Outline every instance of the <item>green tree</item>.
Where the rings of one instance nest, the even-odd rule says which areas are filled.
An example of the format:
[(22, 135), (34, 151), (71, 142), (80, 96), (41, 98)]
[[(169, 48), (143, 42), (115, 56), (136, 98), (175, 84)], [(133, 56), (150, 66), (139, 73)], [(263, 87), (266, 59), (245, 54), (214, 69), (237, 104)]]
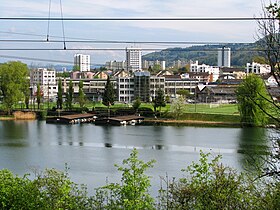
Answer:
[(62, 109), (63, 99), (62, 86), (62, 82), (61, 78), (59, 78), (58, 85), (57, 100), (57, 107), (58, 109)]
[(265, 125), (268, 121), (268, 117), (266, 113), (269, 113), (270, 108), (269, 103), (270, 98), (268, 94), (267, 90), (263, 81), (260, 77), (254, 74), (249, 74), (243, 81), (236, 90), (239, 111), (241, 116), (241, 121), (243, 125), (248, 126), (256, 126)]
[[(258, 21), (258, 36), (259, 40), (258, 43), (260, 48), (264, 50), (266, 60), (267, 60), (271, 68), (271, 73), (275, 79), (278, 85), (278, 89), (280, 86), (280, 55), (279, 51), (280, 45), (280, 29), (279, 25), (280, 15), (280, 8), (279, 1), (275, 0), (276, 1), (269, 1), (269, 5), (263, 5), (263, 15), (264, 19)], [(273, 146), (271, 153), (264, 170), (264, 175), (278, 179), (279, 182), (280, 178), (280, 171), (279, 167), (280, 163), (280, 140), (279, 135), (274, 138), (270, 138)], [(270, 100), (269, 102), (275, 114), (272, 115), (268, 113), (265, 113), (274, 120), (274, 123), (280, 125), (280, 107), (277, 101)]]
[(134, 112), (137, 112), (141, 104), (141, 101), (139, 97), (137, 97), (136, 100), (133, 101), (133, 105), (132, 105), (134, 110), (136, 111)]
[(160, 108), (159, 112), (160, 110), (160, 114), (161, 112), (161, 108), (167, 106), (166, 105), (164, 90), (163, 91), (160, 87), (160, 89), (156, 91), (156, 95), (154, 99), (153, 100), (153, 105), (155, 114), (156, 112), (157, 107), (159, 107)]
[(71, 81), (70, 79), (68, 91), (66, 95), (66, 105), (67, 109), (71, 110), (72, 109), (73, 97), (74, 91), (72, 79)]
[(190, 94), (191, 93), (187, 90), (185, 89), (181, 89), (177, 91), (176, 90), (176, 94), (177, 94), (185, 98), (186, 99)]
[(166, 180), (165, 183), (168, 183), (167, 190), (161, 191), (162, 201), (161, 207), (165, 209), (241, 209), (273, 209), (271, 208), (267, 208), (263, 199), (267, 192), (264, 190), (262, 196), (258, 196), (258, 191), (255, 187), (254, 182), (247, 178), (242, 174), (238, 174), (236, 171), (229, 167), (225, 167), (223, 164), (219, 163), (221, 156), (215, 156), (212, 160), (208, 160), (210, 154), (205, 154), (200, 151), (200, 158), (198, 163), (194, 162), (185, 169), (181, 171), (185, 173), (183, 178), (170, 181)]
[(80, 66), (78, 65), (74, 65), (73, 67), (73, 71), (80, 71)]
[[(119, 171), (122, 172), (121, 183), (123, 184), (113, 183), (109, 184), (103, 187), (98, 189), (98, 194), (103, 196), (96, 197), (99, 204), (100, 209), (120, 209), (135, 210), (150, 209), (154, 209), (154, 200), (148, 192), (148, 190), (151, 186), (150, 181), (150, 177), (145, 174), (146, 170), (152, 167), (156, 160), (151, 160), (146, 163), (138, 158), (138, 151), (134, 148), (128, 159), (123, 160), (123, 166), (115, 165)], [(104, 202), (106, 197), (108, 198), (107, 202)]]
[(26, 79), (22, 87), (22, 91), (24, 95), (24, 102), (26, 109), (29, 109), (29, 103), (31, 94), (30, 89), (30, 79)]
[(105, 87), (104, 94), (103, 92), (102, 104), (108, 107), (108, 111), (109, 113), (109, 109), (111, 105), (114, 105), (115, 96), (115, 92), (112, 84), (110, 80), (110, 78), (108, 75), (107, 80)]
[(24, 101), (24, 88), (26, 85), (27, 78), (28, 74), (28, 70), (27, 65), (20, 62), (14, 61), (10, 62), (4, 63), (0, 65), (0, 87), (1, 93), (3, 97), (3, 104), (4, 108), (8, 111), (9, 115), (14, 105), (20, 101)]
[(79, 88), (78, 101), (81, 108), (83, 108), (86, 102), (85, 94), (83, 90), (83, 83), (82, 79), (79, 83)]
[(170, 108), (171, 112), (175, 118), (176, 119), (178, 119), (183, 115), (185, 106), (185, 98), (181, 96), (178, 97), (178, 98), (172, 101), (171, 106)]
[(37, 108), (40, 109), (41, 100), (42, 98), (42, 94), (41, 87), (39, 83), (37, 83), (36, 100), (37, 98)]

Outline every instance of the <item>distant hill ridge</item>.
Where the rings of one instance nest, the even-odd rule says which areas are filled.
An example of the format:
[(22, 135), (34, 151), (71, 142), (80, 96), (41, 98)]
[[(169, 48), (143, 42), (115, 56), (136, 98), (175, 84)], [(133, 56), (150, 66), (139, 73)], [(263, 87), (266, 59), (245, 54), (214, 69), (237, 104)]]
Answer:
[(251, 43), (246, 44), (240, 43), (236, 44), (218, 45), (206, 45), (194, 46), (183, 48), (170, 48), (157, 52), (150, 53), (142, 56), (142, 60), (165, 60), (167, 66), (172, 65), (173, 61), (179, 60), (186, 61), (192, 60), (194, 61), (198, 60), (200, 64), (202, 63), (207, 64), (213, 66), (217, 66), (217, 62), (218, 48), (227, 47), (231, 48), (231, 65), (235, 67), (242, 67), (246, 65), (246, 63), (251, 63), (254, 57), (259, 56), (264, 56), (263, 52), (253, 51), (257, 49), (257, 42)]

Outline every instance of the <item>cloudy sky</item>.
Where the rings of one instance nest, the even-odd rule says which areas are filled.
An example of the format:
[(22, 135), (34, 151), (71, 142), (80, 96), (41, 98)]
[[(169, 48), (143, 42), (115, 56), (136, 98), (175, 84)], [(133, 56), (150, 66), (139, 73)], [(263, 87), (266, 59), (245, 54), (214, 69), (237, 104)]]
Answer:
[[(22, 60), (23, 62), (37, 65), (66, 63), (71, 64), (75, 53), (83, 53), (90, 54), (92, 63), (97, 64), (101, 64), (109, 60), (125, 60), (124, 51), (105, 50), (81, 50), (79, 49), (118, 48), (122, 49), (132, 46), (155, 49), (179, 46), (185, 47), (188, 45), (142, 44), (136, 43), (143, 41), (177, 41), (200, 42), (226, 42), (230, 43), (241, 42), (254, 42), (256, 38), (257, 25), (255, 21), (64, 21), (64, 31), (66, 43), (66, 50), (39, 50), (35, 51), (27, 49), (63, 49), (63, 43), (44, 42), (48, 34), (51, 41), (63, 41), (63, 30), (61, 21), (27, 21), (19, 20), (15, 21), (2, 19), (0, 25), (0, 62), (5, 62), (9, 60), (18, 60), (22, 57), (31, 58), (35, 60)], [(99, 18), (103, 17), (110, 18), (129, 18), (133, 17), (142, 18), (184, 18), (245, 17), (253, 17), (260, 16), (261, 12), (261, 0), (147, 0), (61, 0), (63, 13), (64, 18)], [(61, 13), (60, 0), (1, 0), (0, 17), (33, 17), (48, 18), (49, 14), (49, 6), (51, 1), (50, 17), (61, 17)], [(131, 42), (124, 44), (106, 44), (86, 42), (82, 43), (74, 42), (66, 42), (72, 40), (119, 41)], [(28, 42), (24, 43), (15, 41), (9, 42), (4, 40), (27, 40), (40, 41), (37, 43)], [(38, 59), (55, 60), (56, 62), (41, 61)], [(24, 49), (26, 50), (10, 50), (12, 49)], [(18, 57), (13, 59), (11, 56)]]

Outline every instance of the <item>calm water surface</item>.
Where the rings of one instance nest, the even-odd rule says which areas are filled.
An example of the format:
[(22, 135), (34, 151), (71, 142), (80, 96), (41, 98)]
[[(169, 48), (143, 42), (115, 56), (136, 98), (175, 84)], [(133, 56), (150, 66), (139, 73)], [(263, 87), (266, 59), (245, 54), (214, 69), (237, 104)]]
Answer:
[(159, 177), (168, 174), (169, 178), (174, 176), (178, 177), (182, 175), (180, 170), (199, 158), (199, 151), (210, 152), (214, 154), (222, 154), (224, 163), (237, 169), (241, 170), (248, 160), (247, 154), (253, 154), (261, 152), (266, 148), (269, 130), (258, 128), (212, 128), (190, 127), (160, 126), (128, 126), (124, 127), (106, 126), (96, 126), (91, 124), (71, 125), (64, 125), (48, 124), (44, 121), (0, 121), (0, 168), (7, 168), (20, 175), (32, 172), (33, 169), (56, 168), (64, 171), (66, 162), (70, 169), (69, 172), (72, 180), (78, 183), (83, 183), (88, 185), (91, 189), (105, 184), (107, 178), (113, 182), (119, 180), (120, 175), (114, 166), (115, 163), (121, 164), (122, 160), (128, 157), (133, 147), (139, 149), (139, 154), (140, 158), (146, 161), (153, 159), (157, 161), (154, 167), (147, 172), (152, 176), (152, 183), (154, 188), (158, 187), (160, 183)]

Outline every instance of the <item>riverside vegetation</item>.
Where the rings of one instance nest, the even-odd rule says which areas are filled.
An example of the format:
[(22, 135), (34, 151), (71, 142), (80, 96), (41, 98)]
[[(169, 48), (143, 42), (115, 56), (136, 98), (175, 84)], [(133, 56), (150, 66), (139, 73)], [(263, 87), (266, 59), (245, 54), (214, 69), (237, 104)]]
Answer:
[(47, 169), (40, 173), (36, 173), (33, 179), (27, 174), (22, 177), (16, 176), (6, 169), (0, 170), (0, 208), (5, 209), (120, 209), (209, 209), (279, 209), (280, 205), (280, 188), (279, 177), (264, 177), (259, 174), (240, 173), (235, 170), (220, 163), (221, 156), (217, 156), (210, 159), (210, 154), (200, 153), (200, 160), (181, 170), (184, 175), (180, 178), (162, 178), (160, 187), (157, 198), (152, 197), (149, 192), (150, 184), (150, 177), (144, 173), (155, 164), (154, 160), (144, 162), (138, 158), (138, 151), (134, 148), (128, 158), (124, 160), (122, 166), (116, 165), (118, 171), (122, 173), (120, 183), (109, 183), (102, 187), (95, 189), (93, 195), (89, 195), (86, 186), (77, 184), (70, 180), (68, 173), (68, 168), (63, 172), (52, 169)]

